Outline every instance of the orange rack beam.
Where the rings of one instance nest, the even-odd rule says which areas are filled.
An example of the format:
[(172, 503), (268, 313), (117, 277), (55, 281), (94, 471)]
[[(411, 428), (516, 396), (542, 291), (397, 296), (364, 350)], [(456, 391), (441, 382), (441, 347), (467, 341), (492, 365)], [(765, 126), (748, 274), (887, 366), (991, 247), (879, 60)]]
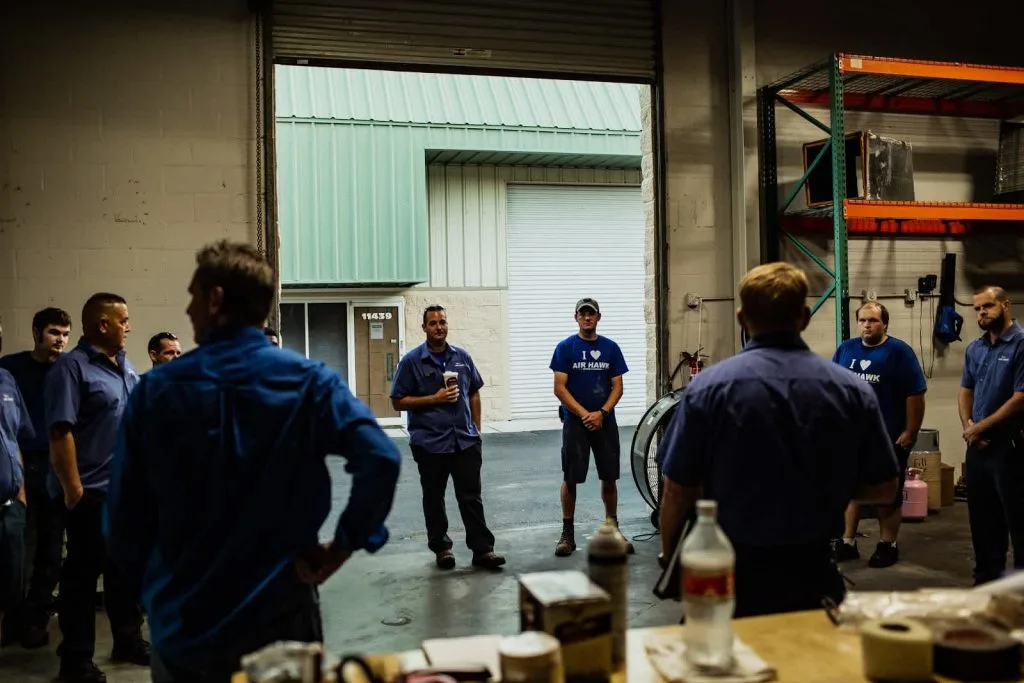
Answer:
[(964, 203), (942, 202), (904, 202), (846, 199), (843, 204), (844, 216), (848, 219), (864, 218), (881, 219), (936, 220), (953, 221), (1024, 221), (1024, 204)]
[[(1011, 119), (1024, 115), (1024, 102), (999, 102), (968, 100), (952, 100), (936, 98), (906, 97), (864, 93), (844, 93), (844, 109), (854, 111), (891, 112), (896, 113), (956, 117), (1000, 119)], [(794, 90), (783, 90), (779, 94), (790, 102), (800, 105), (826, 107), (830, 106), (830, 95), (826, 92), (813, 92)]]
[(868, 74), (894, 76), (921, 79), (931, 79), (1024, 85), (1024, 68), (979, 65), (876, 57), (839, 54), (840, 71), (846, 74)]

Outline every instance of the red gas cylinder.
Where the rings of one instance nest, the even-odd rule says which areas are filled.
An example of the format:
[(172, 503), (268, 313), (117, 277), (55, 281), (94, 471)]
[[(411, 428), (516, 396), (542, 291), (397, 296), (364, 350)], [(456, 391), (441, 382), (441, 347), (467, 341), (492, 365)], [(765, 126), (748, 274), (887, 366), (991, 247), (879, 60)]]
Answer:
[(920, 477), (922, 470), (910, 467), (907, 471), (907, 480), (904, 487), (903, 502), (901, 510), (904, 520), (922, 520), (928, 517), (928, 485)]

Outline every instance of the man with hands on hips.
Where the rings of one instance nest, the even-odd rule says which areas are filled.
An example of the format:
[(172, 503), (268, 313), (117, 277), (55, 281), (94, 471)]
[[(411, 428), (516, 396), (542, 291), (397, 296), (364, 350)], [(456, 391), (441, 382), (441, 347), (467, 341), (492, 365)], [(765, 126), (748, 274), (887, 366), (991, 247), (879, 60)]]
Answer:
[[(127, 403), (113, 464), (108, 505), (111, 561), (140, 593), (149, 618), (153, 645), (152, 678), (155, 683), (228, 683), (244, 655), (276, 641), (321, 642), (322, 627), (317, 586), (332, 575), (356, 550), (377, 551), (389, 540), (385, 520), (390, 511), (400, 468), (400, 455), (367, 406), (354, 397), (340, 374), (297, 353), (274, 346), (262, 330), (277, 291), (271, 266), (250, 244), (221, 241), (198, 250), (187, 309), (198, 348), (146, 373)], [(329, 455), (342, 456), (352, 480), (350, 494), (327, 544), (318, 536), (332, 506), (332, 478), (326, 462)]]

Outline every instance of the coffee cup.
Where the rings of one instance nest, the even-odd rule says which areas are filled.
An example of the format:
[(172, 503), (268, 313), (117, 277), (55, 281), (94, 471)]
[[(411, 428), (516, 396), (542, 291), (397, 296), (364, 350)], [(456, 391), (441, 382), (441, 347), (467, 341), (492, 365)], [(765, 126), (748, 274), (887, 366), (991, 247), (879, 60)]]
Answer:
[(444, 382), (446, 387), (458, 387), (458, 383), (459, 373), (452, 371), (445, 371), (443, 374)]

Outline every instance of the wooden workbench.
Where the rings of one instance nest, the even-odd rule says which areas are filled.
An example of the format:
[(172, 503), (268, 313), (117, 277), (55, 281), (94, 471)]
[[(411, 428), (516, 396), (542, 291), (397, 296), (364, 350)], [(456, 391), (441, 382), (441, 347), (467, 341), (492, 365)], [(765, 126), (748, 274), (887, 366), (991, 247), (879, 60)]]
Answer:
[[(763, 659), (777, 669), (779, 682), (852, 683), (868, 682), (863, 673), (859, 636), (854, 633), (840, 630), (831, 623), (822, 610), (734, 620), (733, 625), (735, 635), (753, 649)], [(614, 674), (611, 683), (633, 683), (663, 680), (652, 668), (644, 649), (645, 637), (656, 632), (682, 634), (682, 625), (628, 630), (627, 671)], [(445, 663), (434, 661), (428, 662), (422, 649), (402, 653), (379, 655), (367, 658), (377, 674), (389, 682), (400, 672)], [(487, 641), (486, 637), (448, 639), (434, 642), (443, 644), (443, 649), (464, 662), (480, 652)], [(363, 683), (357, 671), (346, 671), (349, 683)], [(232, 683), (247, 683), (244, 674), (238, 674)], [(937, 677), (936, 683), (946, 680)]]

